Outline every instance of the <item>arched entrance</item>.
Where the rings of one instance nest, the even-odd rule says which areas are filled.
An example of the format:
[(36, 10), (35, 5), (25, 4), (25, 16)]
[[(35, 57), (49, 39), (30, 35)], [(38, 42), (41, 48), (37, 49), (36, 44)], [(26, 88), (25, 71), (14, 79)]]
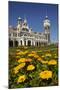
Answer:
[(24, 41), (24, 45), (26, 46), (26, 41)]
[(15, 41), (15, 47), (18, 47), (18, 41)]
[(35, 42), (35, 46), (37, 47), (39, 45), (38, 42)]
[(37, 45), (38, 47), (38, 43), (37, 41)]
[(22, 47), (22, 41), (21, 39), (20, 44)]
[(32, 41), (28, 40), (28, 46), (31, 46), (31, 42)]
[(9, 47), (13, 47), (13, 41), (11, 40), (9, 40)]

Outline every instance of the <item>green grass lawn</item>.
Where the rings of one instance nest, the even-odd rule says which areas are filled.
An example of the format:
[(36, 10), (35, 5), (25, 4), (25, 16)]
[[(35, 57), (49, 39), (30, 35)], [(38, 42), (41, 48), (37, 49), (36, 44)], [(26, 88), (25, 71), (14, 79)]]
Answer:
[(19, 88), (34, 87), (49, 86), (58, 85), (58, 47), (55, 45), (49, 45), (51, 46), (39, 47), (16, 47), (12, 48), (14, 47), (9, 48), (9, 88)]

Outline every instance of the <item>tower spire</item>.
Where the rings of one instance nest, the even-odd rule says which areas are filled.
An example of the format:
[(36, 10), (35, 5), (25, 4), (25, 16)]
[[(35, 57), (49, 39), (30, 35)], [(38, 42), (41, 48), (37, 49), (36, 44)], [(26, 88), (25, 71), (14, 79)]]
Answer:
[(17, 29), (19, 31), (21, 31), (22, 23), (22, 18), (19, 16), (17, 20), (18, 20)]
[(46, 17), (47, 15), (47, 7), (46, 9)]
[(27, 20), (25, 14), (24, 17), (24, 24), (27, 24)]
[(24, 15), (24, 20), (26, 20), (26, 15)]
[(47, 6), (46, 9), (46, 20), (48, 18), (47, 11)]

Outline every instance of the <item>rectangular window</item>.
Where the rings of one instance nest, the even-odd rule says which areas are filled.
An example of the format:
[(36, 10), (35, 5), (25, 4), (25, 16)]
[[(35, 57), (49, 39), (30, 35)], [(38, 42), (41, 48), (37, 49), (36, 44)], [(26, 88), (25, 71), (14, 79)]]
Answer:
[(13, 36), (16, 37), (17, 37), (17, 33), (13, 33)]

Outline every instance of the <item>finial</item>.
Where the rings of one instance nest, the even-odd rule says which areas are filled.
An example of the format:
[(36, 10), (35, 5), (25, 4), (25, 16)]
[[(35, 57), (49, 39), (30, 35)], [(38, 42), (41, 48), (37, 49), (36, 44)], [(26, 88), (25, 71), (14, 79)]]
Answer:
[(24, 23), (27, 23), (26, 15), (24, 13)]
[(48, 19), (48, 16), (46, 14), (46, 19)]
[(21, 17), (19, 15), (18, 20), (21, 20)]
[(27, 20), (25, 16), (24, 19), (24, 23), (27, 23)]

